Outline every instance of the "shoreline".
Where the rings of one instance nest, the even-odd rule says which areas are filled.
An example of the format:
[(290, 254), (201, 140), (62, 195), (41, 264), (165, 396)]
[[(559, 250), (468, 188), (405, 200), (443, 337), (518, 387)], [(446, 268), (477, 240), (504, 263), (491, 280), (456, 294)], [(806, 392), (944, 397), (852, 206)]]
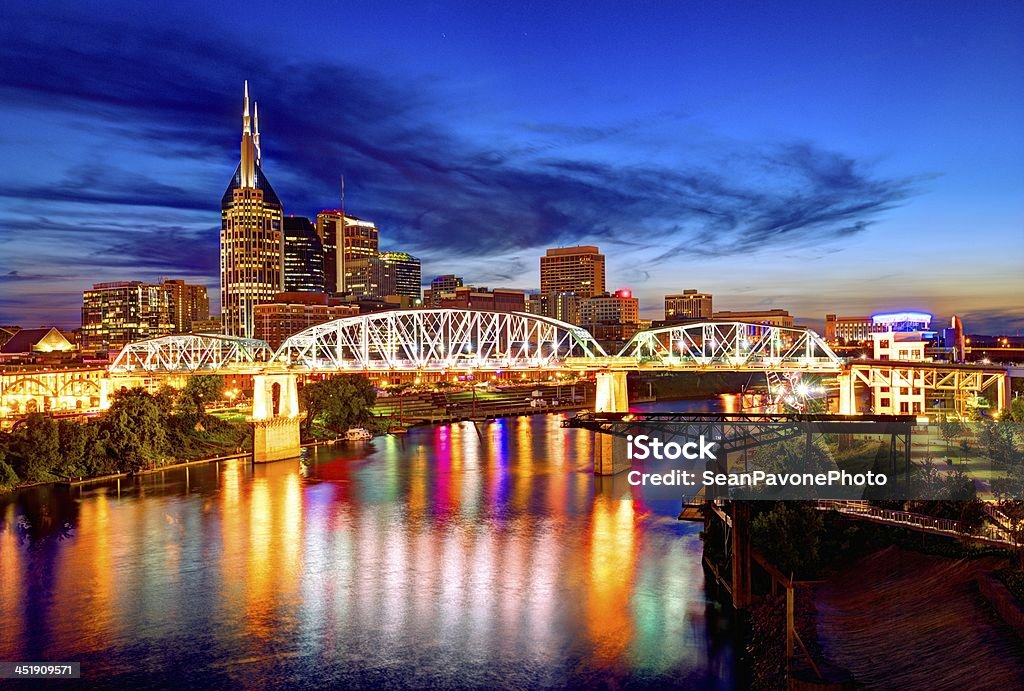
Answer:
[[(252, 456), (252, 452), (248, 451), (190, 460), (185, 460), (154, 468), (149, 468), (134, 472), (122, 472), (90, 477), (71, 478), (37, 482), (16, 486), (0, 493), (0, 497), (12, 494), (25, 489), (48, 485), (72, 488), (131, 477), (150, 475), (157, 473), (196, 465), (241, 459)], [(485, 422), (496, 419), (570, 412), (588, 409), (588, 405), (549, 406), (542, 408), (530, 408), (489, 412), (484, 412), (474, 417), (456, 417), (418, 422), (404, 427), (408, 430), (417, 427), (425, 427), (463, 422)], [(630, 402), (632, 404), (697, 400), (716, 400), (717, 396), (674, 397), (666, 399), (642, 396)], [(299, 443), (301, 448), (306, 448), (333, 444), (343, 440), (339, 437), (334, 439), (321, 439)], [(384, 436), (392, 433), (386, 432), (375, 436)]]

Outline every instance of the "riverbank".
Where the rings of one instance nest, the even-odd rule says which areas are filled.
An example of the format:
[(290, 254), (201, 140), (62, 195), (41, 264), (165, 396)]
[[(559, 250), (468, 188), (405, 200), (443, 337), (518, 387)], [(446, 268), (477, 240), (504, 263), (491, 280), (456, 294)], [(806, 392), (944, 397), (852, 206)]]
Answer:
[(919, 553), (892, 546), (861, 559), (815, 588), (818, 636), (824, 660), (852, 673), (858, 683), (872, 689), (945, 688), (1016, 688), (1024, 677), (1024, 645), (987, 606), (975, 583), (978, 577), (1006, 563), (999, 558), (953, 559)]

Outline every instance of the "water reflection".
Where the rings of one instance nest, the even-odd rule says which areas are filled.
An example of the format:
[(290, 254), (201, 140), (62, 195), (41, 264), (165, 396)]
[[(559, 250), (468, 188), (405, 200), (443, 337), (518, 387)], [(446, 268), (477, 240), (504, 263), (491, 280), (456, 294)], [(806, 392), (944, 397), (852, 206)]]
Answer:
[(286, 675), (308, 676), (317, 684), (493, 686), (634, 685), (731, 685), (731, 655), (712, 634), (699, 557), (698, 527), (673, 520), (678, 506), (655, 506), (608, 496), (590, 473), (590, 434), (560, 429), (561, 415), (503, 420), (478, 428), (468, 423), (412, 431), (406, 436), (310, 450), (305, 460), (254, 467), (240, 461), (162, 473), (119, 484), (70, 489), (34, 488), (0, 502), (0, 659), (75, 659), (101, 684), (214, 682), (268, 686)]

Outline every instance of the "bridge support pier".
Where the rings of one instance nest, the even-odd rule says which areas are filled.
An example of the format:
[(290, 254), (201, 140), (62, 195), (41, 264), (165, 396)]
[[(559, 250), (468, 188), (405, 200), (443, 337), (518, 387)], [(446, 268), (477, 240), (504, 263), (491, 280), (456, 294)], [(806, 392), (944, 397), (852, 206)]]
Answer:
[(855, 381), (852, 371), (843, 371), (838, 375), (839, 393), (839, 414), (844, 415), (853, 415), (857, 413)]
[(262, 374), (254, 376), (254, 392), (252, 421), (254, 430), (253, 445), (253, 462), (260, 463), (298, 457), (301, 451), (300, 438), (300, 415), (297, 391), (297, 377), (293, 374)]
[[(594, 472), (598, 475), (612, 475), (628, 470), (631, 465), (627, 451), (627, 443), (625, 439), (617, 436), (602, 434), (594, 434)], [(628, 412), (627, 374), (623, 370), (613, 372), (597, 372), (596, 380), (595, 412)]]

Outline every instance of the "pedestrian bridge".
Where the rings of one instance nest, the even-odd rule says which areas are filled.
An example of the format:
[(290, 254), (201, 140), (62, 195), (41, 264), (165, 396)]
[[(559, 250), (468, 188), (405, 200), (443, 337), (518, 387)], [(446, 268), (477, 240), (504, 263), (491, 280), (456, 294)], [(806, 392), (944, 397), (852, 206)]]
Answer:
[(640, 369), (762, 371), (815, 371), (838, 372), (845, 364), (813, 330), (737, 322), (701, 322), (640, 331), (615, 355), (608, 355), (587, 329), (539, 315), (448, 309), (418, 309), (389, 311), (343, 318), (314, 326), (288, 338), (274, 354), (264, 341), (209, 334), (194, 334), (150, 339), (128, 345), (109, 368), (112, 373), (221, 371), (274, 366), (313, 372), (443, 372), (463, 370), (636, 370)]

